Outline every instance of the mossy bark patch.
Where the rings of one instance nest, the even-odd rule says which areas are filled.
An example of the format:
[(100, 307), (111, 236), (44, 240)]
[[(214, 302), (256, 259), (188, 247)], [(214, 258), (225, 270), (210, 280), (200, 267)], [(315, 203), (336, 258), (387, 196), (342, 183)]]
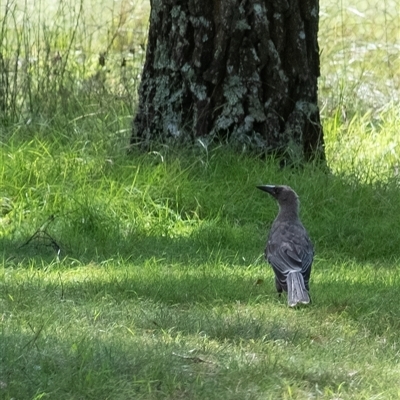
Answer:
[(323, 156), (323, 138), (317, 101), (317, 79), (319, 75), (319, 50), (317, 41), (319, 8), (317, 0), (277, 0), (271, 3), (264, 0), (201, 0), (179, 1), (153, 0), (151, 5), (150, 28), (146, 58), (139, 93), (139, 102), (133, 125), (132, 144), (148, 148), (154, 143), (173, 141), (192, 142), (199, 138), (209, 141), (216, 139), (231, 142), (245, 148), (266, 152), (273, 151), (288, 154), (292, 157), (309, 158), (317, 153)]

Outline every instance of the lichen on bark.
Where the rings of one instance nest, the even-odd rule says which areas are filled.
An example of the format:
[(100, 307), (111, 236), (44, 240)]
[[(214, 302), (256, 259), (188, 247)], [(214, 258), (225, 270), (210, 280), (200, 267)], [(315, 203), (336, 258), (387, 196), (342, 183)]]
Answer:
[(149, 40), (139, 93), (139, 102), (133, 125), (132, 144), (148, 148), (154, 143), (174, 141), (183, 142), (192, 142), (197, 138), (226, 140), (250, 149), (265, 152), (271, 151), (284, 153), (296, 151), (298, 156), (309, 158), (317, 152), (323, 155), (323, 140), (317, 101), (317, 79), (319, 75), (319, 60), (317, 36), (318, 28), (318, 0), (276, 0), (272, 2), (261, 0), (152, 0), (151, 5)]

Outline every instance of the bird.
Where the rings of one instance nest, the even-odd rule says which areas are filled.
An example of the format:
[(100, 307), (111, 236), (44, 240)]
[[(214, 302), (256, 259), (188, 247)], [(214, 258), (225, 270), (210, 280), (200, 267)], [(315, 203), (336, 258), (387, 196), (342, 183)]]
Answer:
[(259, 185), (257, 188), (268, 193), (277, 200), (279, 207), (279, 211), (271, 227), (264, 255), (266, 259), (273, 269), (275, 276), (275, 283), (277, 291), (280, 295), (284, 291), (288, 293), (288, 305), (293, 308), (299, 304), (308, 304), (312, 302), (309, 293), (309, 283), (314, 254), (314, 248), (307, 232), (299, 218), (299, 208), (300, 202), (297, 194), (291, 187), (284, 185)]

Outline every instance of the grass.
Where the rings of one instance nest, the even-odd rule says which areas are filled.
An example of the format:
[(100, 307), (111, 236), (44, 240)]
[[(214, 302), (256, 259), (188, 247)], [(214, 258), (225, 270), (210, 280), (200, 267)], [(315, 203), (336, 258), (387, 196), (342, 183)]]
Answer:
[[(0, 202), (0, 399), (386, 399), (399, 397), (399, 269), (400, 216), (398, 167), (399, 163), (399, 109), (394, 101), (399, 85), (390, 74), (399, 62), (391, 54), (398, 24), (398, 5), (386, 2), (386, 22), (374, 13), (376, 28), (367, 38), (364, 25), (356, 24), (358, 16), (343, 3), (340, 15), (327, 3), (322, 4), (321, 46), (322, 54), (321, 102), (329, 170), (313, 163), (300, 168), (280, 169), (274, 159), (260, 160), (222, 148), (206, 149), (201, 146), (179, 151), (167, 149), (147, 154), (125, 155), (134, 98), (120, 90), (120, 68), (109, 72), (97, 65), (99, 54), (112, 42), (98, 30), (91, 36), (87, 6), (75, 38), (95, 38), (83, 48), (89, 63), (78, 75), (75, 86), (67, 77), (77, 71), (67, 63), (62, 83), (72, 96), (60, 97), (69, 105), (63, 110), (53, 101), (53, 114), (38, 89), (35, 115), (20, 98), (1, 126)], [(296, 189), (302, 202), (301, 215), (317, 249), (311, 283), (312, 306), (292, 311), (275, 293), (272, 272), (262, 255), (268, 228), (278, 209), (273, 200), (254, 188), (261, 183), (287, 183)], [(386, 31), (386, 48), (369, 52), (364, 62), (340, 63), (342, 55), (348, 61), (361, 40), (380, 44), (376, 35)], [(83, 93), (79, 86), (98, 73), (105, 85)], [(121, 31), (130, 24), (122, 5), (114, 11)], [(117, 64), (128, 53), (111, 46), (107, 56)], [(384, 95), (357, 97), (359, 87), (379, 89)], [(27, 84), (23, 72), (18, 71), (16, 85)], [(44, 79), (38, 66), (31, 79)], [(343, 22), (355, 29), (331, 29)], [(382, 51), (391, 56), (381, 65)], [(368, 14), (370, 8), (360, 6), (358, 12)], [(140, 49), (138, 36), (131, 40)], [(61, 40), (57, 30), (53, 39)]]
[[(100, 137), (90, 145), (76, 139), (68, 146), (37, 138), (25, 144), (13, 137), (6, 148), (2, 180), (5, 203), (1, 220), (3, 256), (1, 287), (2, 320), (1, 343), (2, 365), (0, 373), (4, 398), (220, 398), (348, 398), (397, 398), (399, 312), (397, 302), (399, 282), (398, 261), (399, 190), (394, 183), (359, 184), (344, 176), (328, 174), (315, 165), (299, 170), (280, 170), (273, 161), (260, 161), (218, 149), (205, 153), (193, 150), (183, 154), (157, 154), (126, 156), (117, 149), (107, 148)], [(297, 189), (303, 202), (302, 217), (318, 249), (312, 279), (313, 306), (299, 310), (292, 310), (274, 293), (272, 272), (261, 257), (269, 224), (276, 212), (276, 203), (255, 189), (255, 185), (266, 181), (288, 183)], [(61, 249), (59, 256), (46, 238), (35, 237), (26, 243), (43, 224), (43, 229)]]
[(323, 113), (328, 117), (338, 110), (345, 120), (351, 120), (355, 114), (361, 117), (367, 113), (378, 116), (383, 109), (390, 108), (399, 101), (399, 84), (400, 60), (398, 56), (398, 46), (400, 22), (399, 18), (400, 8), (396, 0), (381, 2), (366, 0), (355, 3), (344, 0), (338, 3), (330, 0), (320, 1), (320, 18), (319, 41), (321, 56), (321, 77), (319, 81), (319, 90)]

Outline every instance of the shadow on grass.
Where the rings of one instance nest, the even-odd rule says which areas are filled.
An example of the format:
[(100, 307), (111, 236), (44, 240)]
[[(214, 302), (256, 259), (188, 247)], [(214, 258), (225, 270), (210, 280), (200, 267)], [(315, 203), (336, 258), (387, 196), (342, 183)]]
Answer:
[[(400, 329), (400, 309), (398, 305), (399, 282), (398, 281), (388, 284), (383, 282), (369, 283), (328, 282), (315, 285), (315, 300), (318, 314), (324, 318), (328, 315), (338, 316), (355, 321), (358, 327), (362, 327), (365, 331), (367, 335), (381, 336), (388, 339), (390, 338), (394, 340)], [(393, 277), (398, 273), (393, 268)]]
[[(48, 244), (33, 242), (21, 247), (28, 239), (17, 241), (1, 238), (0, 247), (3, 251), (6, 269), (9, 266), (42, 268), (60, 271), (61, 276), (65, 269), (88, 266), (87, 278), (82, 281), (46, 283), (50, 290), (59, 294), (58, 300), (68, 299), (79, 302), (110, 297), (120, 303), (130, 299), (147, 300), (172, 306), (186, 307), (196, 303), (208, 305), (220, 302), (229, 305), (237, 303), (270, 305), (285, 304), (285, 297), (277, 301), (270, 267), (261, 260), (269, 223), (259, 222), (255, 208), (253, 216), (243, 225), (226, 224), (221, 226), (219, 220), (197, 227), (189, 236), (174, 236), (137, 232), (122, 235), (116, 221), (111, 218), (102, 225), (100, 213), (93, 220), (94, 235), (72, 234), (73, 230), (61, 235), (63, 229), (56, 230), (54, 236), (61, 249), (60, 256), (61, 261), (57, 264), (54, 248)], [(380, 266), (395, 275), (397, 266), (393, 261), (385, 261), (398, 255), (399, 231), (392, 226), (399, 226), (400, 213), (397, 188), (379, 190), (368, 186), (352, 186), (336, 177), (331, 177), (307, 193), (304, 221), (316, 245), (316, 252), (333, 264), (338, 260), (379, 261)], [(313, 305), (309, 308), (310, 312), (321, 312), (321, 318), (327, 313), (345, 314), (371, 332), (382, 334), (399, 328), (397, 304), (398, 280), (388, 283), (381, 280), (374, 282), (364, 280), (358, 268), (354, 273), (354, 284), (340, 278), (321, 277), (317, 282), (311, 282)], [(102, 268), (115, 269), (114, 276), (98, 275), (96, 271)], [(313, 276), (317, 276), (320, 262), (314, 264)], [(262, 197), (255, 202), (257, 206), (266, 203)], [(256, 279), (265, 279), (265, 284), (255, 285)]]
[[(399, 279), (397, 275), (397, 265), (393, 262), (381, 270), (370, 267), (368, 271), (358, 267), (353, 271), (349, 265), (348, 276), (329, 272), (329, 266), (315, 264), (311, 287), (312, 305), (300, 310), (287, 309), (286, 295), (278, 297), (275, 291), (272, 270), (263, 260), (252, 265), (222, 247), (213, 257), (211, 252), (194, 252), (194, 259), (189, 255), (191, 246), (196, 247), (189, 239), (174, 240), (166, 238), (158, 238), (155, 242), (161, 244), (150, 254), (142, 255), (140, 251), (128, 261), (122, 258), (96, 263), (82, 264), (68, 258), (56, 263), (33, 265), (38, 272), (17, 285), (7, 285), (7, 292), (17, 303), (34, 305), (40, 297), (40, 308), (48, 297), (51, 303), (70, 301), (76, 304), (110, 301), (116, 304), (150, 302), (158, 305), (159, 312), (146, 319), (148, 329), (157, 328), (167, 330), (180, 325), (185, 332), (194, 333), (202, 329), (188, 311), (194, 306), (210, 308), (263, 307), (266, 312), (277, 309), (289, 318), (299, 312), (314, 315), (324, 321), (330, 315), (352, 320), (372, 335), (389, 335), (400, 330), (400, 310), (398, 306)], [(258, 339), (264, 337), (289, 339), (296, 336), (301, 341), (305, 337), (296, 330), (295, 334), (271, 327), (270, 333), (255, 320), (241, 317), (232, 323), (230, 315), (227, 322), (219, 331), (217, 323), (213, 334), (216, 338), (229, 339)], [(172, 308), (182, 309), (182, 321), (164, 319), (164, 310)], [(68, 279), (69, 269), (79, 267), (75, 279)], [(146, 240), (142, 245), (147, 249), (148, 245)], [(226, 314), (222, 313), (219, 318), (224, 319)], [(348, 279), (354, 274), (353, 283)], [(145, 238), (153, 243), (153, 238)], [(176, 251), (180, 256), (174, 257)]]
[[(314, 387), (316, 383), (321, 388), (329, 388), (333, 390), (351, 384), (351, 378), (343, 372), (339, 372), (332, 368), (323, 371), (294, 363), (274, 352), (274, 348), (266, 346), (263, 352), (252, 356), (238, 348), (236, 352), (229, 348), (222, 348), (217, 351), (206, 349), (193, 351), (193, 343), (187, 342), (183, 338), (179, 341), (164, 341), (161, 336), (155, 337), (150, 341), (145, 337), (137, 335), (126, 338), (117, 334), (113, 337), (105, 337), (98, 333), (74, 335), (74, 331), (62, 337), (45, 331), (41, 335), (17, 333), (13, 334), (5, 332), (2, 336), (2, 359), (6, 361), (1, 369), (1, 391), (3, 398), (31, 398), (57, 392), (57, 398), (133, 398), (179, 398), (182, 394), (182, 387), (186, 388), (184, 398), (242, 398), (257, 386), (260, 394), (273, 391), (278, 396), (288, 381), (299, 387)], [(234, 382), (236, 395), (232, 397), (232, 382)]]
[[(267, 391), (291, 381), (296, 387), (342, 388), (351, 387), (353, 380), (345, 368), (338, 370), (337, 366), (320, 368), (318, 358), (324, 347), (314, 349), (311, 344), (316, 327), (306, 325), (311, 321), (318, 326), (331, 319), (354, 322), (352, 329), (374, 336), (381, 336), (390, 343), (398, 340), (400, 312), (397, 306), (398, 282), (385, 270), (392, 281), (364, 279), (351, 283), (327, 272), (327, 261), (315, 265), (315, 280), (312, 284), (313, 305), (297, 310), (288, 309), (285, 296), (277, 298), (270, 269), (266, 264), (248, 265), (224, 242), (212, 249), (208, 249), (209, 239), (204, 240), (201, 235), (187, 238), (145, 237), (138, 240), (128, 261), (122, 257), (85, 264), (69, 258), (46, 264), (44, 256), (29, 276), (18, 281), (5, 280), (3, 293), (14, 315), (24, 315), (29, 326), (12, 333), (7, 327), (1, 332), (4, 367), (0, 373), (7, 378), (6, 394), (11, 398), (30, 398), (39, 393), (57, 391), (60, 397), (81, 396), (127, 398), (134, 393), (137, 398), (147, 398), (150, 387), (154, 398), (177, 398), (182, 386), (186, 386), (185, 398), (197, 397), (200, 390), (208, 398), (224, 398), (231, 382), (241, 382), (242, 397), (254, 384)], [(291, 361), (291, 351), (298, 354), (309, 351), (309, 361), (314, 359), (315, 365), (297, 364)], [(193, 348), (202, 348), (202, 336), (219, 344), (218, 351), (206, 350), (192, 353)], [(55, 336), (52, 329), (60, 329), (60, 320), (63, 331), (68, 332), (68, 320), (81, 326), (77, 337), (73, 337), (76, 327), (71, 327), (71, 333)], [(262, 349), (254, 359), (249, 358), (245, 343), (259, 342)], [(35, 336), (44, 322), (42, 315), (51, 315), (55, 327), (44, 327), (42, 334)], [(124, 326), (137, 333), (128, 337), (120, 332)], [(90, 321), (95, 310), (101, 310), (100, 318)], [(240, 237), (228, 243), (241, 247)], [(77, 269), (73, 279), (69, 279), (71, 267)], [(213, 364), (198, 362), (197, 358), (211, 360)], [(254, 285), (258, 278), (265, 279), (264, 283)], [(326, 355), (329, 364), (331, 356), (327, 348)], [(286, 348), (284, 355), (277, 349)], [(335, 336), (330, 336), (325, 340), (333, 340)], [(9, 249), (14, 243), (7, 243)], [(18, 383), (28, 381), (29, 385)]]
[(78, 333), (74, 338), (72, 334), (62, 338), (58, 335), (43, 332), (40, 336), (19, 333), (2, 335), (2, 359), (6, 361), (0, 370), (2, 386), (0, 392), (3, 399), (20, 398), (37, 398), (37, 396), (53, 396), (49, 393), (57, 392), (58, 399), (84, 398), (99, 399), (110, 398), (147, 398), (149, 390), (161, 393), (159, 398), (177, 374), (171, 371), (172, 364), (171, 349), (161, 343), (150, 345), (139, 338), (133, 338), (128, 342), (114, 341), (97, 336)]
[[(255, 188), (265, 170), (264, 163), (258, 169), (249, 171), (238, 163), (242, 170), (240, 174), (231, 176), (227, 160), (222, 159), (222, 166), (215, 160), (215, 188), (209, 190), (210, 175), (204, 170), (196, 176), (197, 169), (191, 168), (192, 180), (187, 177), (180, 187), (174, 189), (155, 186), (148, 200), (154, 204), (140, 217), (135, 220), (135, 208), (130, 209), (125, 203), (113, 209), (107, 204), (107, 194), (103, 193), (94, 200), (85, 194), (84, 201), (74, 204), (73, 211), (54, 216), (42, 216), (41, 224), (60, 249), (60, 258), (70, 257), (83, 262), (102, 262), (117, 257), (134, 260), (158, 259), (168, 263), (187, 263), (196, 266), (212, 259), (240, 262), (244, 258), (243, 265), (262, 256), (268, 230), (277, 212), (276, 204)], [(350, 177), (336, 176), (311, 166), (304, 169), (272, 171), (273, 180), (292, 185), (299, 194), (302, 203), (301, 217), (315, 245), (316, 253), (335, 259), (339, 256), (361, 262), (388, 259), (399, 256), (398, 245), (400, 241), (400, 215), (399, 188), (396, 180), (387, 184), (361, 184)], [(17, 260), (34, 258), (48, 263), (56, 257), (51, 241), (39, 237), (26, 243), (38, 227), (31, 227), (26, 220), (22, 229), (15, 220), (13, 231), (18, 231), (19, 241), (0, 237), (0, 248), (5, 249), (6, 258), (13, 257)], [(115, 184), (121, 184), (120, 177), (115, 175)], [(193, 221), (187, 221), (188, 215), (196, 215)], [(204, 211), (201, 220), (197, 213), (199, 209)], [(20, 232), (24, 230), (29, 231), (23, 239)], [(136, 208), (147, 208), (145, 202)], [(197, 187), (205, 189), (198, 193)]]
[[(217, 222), (202, 226), (186, 236), (154, 235), (138, 232), (123, 236), (118, 232), (108, 233), (107, 240), (98, 240), (87, 237), (72, 237), (65, 240), (55, 233), (48, 237), (39, 236), (31, 240), (10, 240), (6, 238), (0, 238), (0, 249), (3, 250), (4, 258), (18, 262), (28, 262), (32, 260), (41, 263), (52, 262), (58, 258), (68, 257), (78, 260), (82, 263), (95, 262), (100, 263), (115, 258), (122, 258), (139, 264), (151, 259), (156, 259), (165, 264), (186, 264), (194, 267), (209, 262), (220, 262), (247, 265), (262, 255), (265, 241), (265, 234), (260, 234), (256, 226), (234, 227), (219, 227)], [(254, 249), (258, 249), (259, 253), (255, 254)]]

